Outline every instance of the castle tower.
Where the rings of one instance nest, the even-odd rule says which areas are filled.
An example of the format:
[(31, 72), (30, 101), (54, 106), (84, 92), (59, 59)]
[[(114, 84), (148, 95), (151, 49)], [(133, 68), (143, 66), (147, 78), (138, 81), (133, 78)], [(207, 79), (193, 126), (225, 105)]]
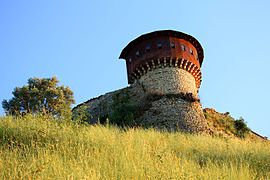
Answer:
[(199, 42), (193, 37), (181, 32), (169, 30), (165, 30), (161, 31), (157, 31), (142, 35), (129, 43), (122, 51), (119, 58), (126, 60), (127, 73), (128, 77), (128, 83), (134, 86), (138, 84), (142, 85), (148, 94), (157, 94), (165, 97), (155, 102), (153, 102), (150, 110), (141, 117), (143, 122), (152, 126), (175, 130), (179, 130), (189, 132), (202, 132), (206, 130), (207, 126), (203, 113), (201, 105), (198, 98), (198, 93), (202, 78), (202, 74), (200, 69), (204, 57), (203, 50)]

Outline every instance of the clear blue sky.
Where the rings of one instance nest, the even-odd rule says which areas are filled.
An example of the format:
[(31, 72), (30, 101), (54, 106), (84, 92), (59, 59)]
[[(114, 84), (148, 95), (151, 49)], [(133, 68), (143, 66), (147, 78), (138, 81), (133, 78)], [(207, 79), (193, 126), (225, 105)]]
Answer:
[[(78, 0), (74, 1), (48, 0), (44, 1), (26, 0), (22, 1), (0, 0), (0, 100), (11, 98), (14, 87), (25, 85), (29, 77), (48, 77), (57, 76), (61, 83), (70, 87), (74, 92), (76, 103), (81, 103), (93, 97), (127, 86), (125, 62), (118, 59), (121, 50), (132, 40), (142, 34), (156, 30), (169, 29), (185, 32), (197, 38), (204, 48), (205, 57), (202, 69), (203, 79), (200, 94), (203, 107), (212, 107), (221, 112), (230, 112), (233, 117), (238, 118), (242, 116), (247, 122), (249, 127), (263, 135), (270, 137), (270, 128), (269, 119), (270, 85), (269, 81), (270, 49), (270, 1), (266, 0), (254, 1), (249, 0), (203, 1), (194, 1), (170, 0), (164, 1), (150, 0), (124, 1)], [(4, 114), (3, 109), (0, 108), (0, 114)]]

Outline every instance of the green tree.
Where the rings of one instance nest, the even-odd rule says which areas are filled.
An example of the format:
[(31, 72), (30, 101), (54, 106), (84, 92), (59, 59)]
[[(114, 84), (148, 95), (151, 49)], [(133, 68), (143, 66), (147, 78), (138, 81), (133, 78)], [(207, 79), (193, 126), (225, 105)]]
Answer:
[(65, 117), (71, 115), (71, 104), (75, 103), (73, 93), (69, 87), (61, 86), (58, 85), (59, 81), (55, 76), (51, 78), (30, 78), (28, 81), (28, 85), (21, 87), (17, 87), (12, 91), (13, 97), (9, 100), (2, 100), (2, 106), (5, 111), (7, 115), (21, 115), (25, 113), (30, 113), (35, 114), (40, 113), (52, 115), (56, 117)]

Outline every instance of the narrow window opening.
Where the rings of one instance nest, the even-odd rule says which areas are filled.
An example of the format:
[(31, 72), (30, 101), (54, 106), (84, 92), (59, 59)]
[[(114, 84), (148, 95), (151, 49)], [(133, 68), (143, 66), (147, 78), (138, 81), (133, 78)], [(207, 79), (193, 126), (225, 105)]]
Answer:
[(171, 48), (175, 48), (175, 43), (173, 42), (170, 43)]
[(190, 54), (194, 55), (193, 54), (193, 51), (190, 47), (189, 51), (190, 49)]
[(157, 44), (158, 49), (162, 49), (162, 44), (160, 43)]
[(150, 50), (151, 46), (149, 45), (147, 45), (145, 49), (146, 52), (150, 52)]
[(138, 57), (140, 56), (140, 52), (138, 50), (136, 53), (137, 58)]
[(184, 45), (181, 45), (181, 46), (182, 51), (186, 51), (184, 50), (186, 49)]

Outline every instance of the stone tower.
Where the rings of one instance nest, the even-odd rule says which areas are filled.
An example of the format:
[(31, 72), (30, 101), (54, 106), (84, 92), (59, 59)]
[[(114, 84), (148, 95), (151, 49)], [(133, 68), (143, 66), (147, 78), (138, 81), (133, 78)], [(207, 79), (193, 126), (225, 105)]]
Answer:
[(188, 132), (203, 132), (207, 130), (207, 125), (198, 96), (199, 89), (202, 79), (202, 74), (200, 68), (202, 64), (204, 56), (202, 47), (198, 41), (193, 37), (181, 32), (169, 30), (163, 30), (145, 34), (131, 41), (122, 51), (120, 55), (120, 59), (125, 59), (127, 68), (128, 82), (133, 88), (139, 85), (143, 87), (146, 94), (152, 94), (160, 97), (151, 103), (151, 108), (144, 112), (140, 119), (141, 124), (146, 124), (155, 127), (171, 130), (178, 130)]

